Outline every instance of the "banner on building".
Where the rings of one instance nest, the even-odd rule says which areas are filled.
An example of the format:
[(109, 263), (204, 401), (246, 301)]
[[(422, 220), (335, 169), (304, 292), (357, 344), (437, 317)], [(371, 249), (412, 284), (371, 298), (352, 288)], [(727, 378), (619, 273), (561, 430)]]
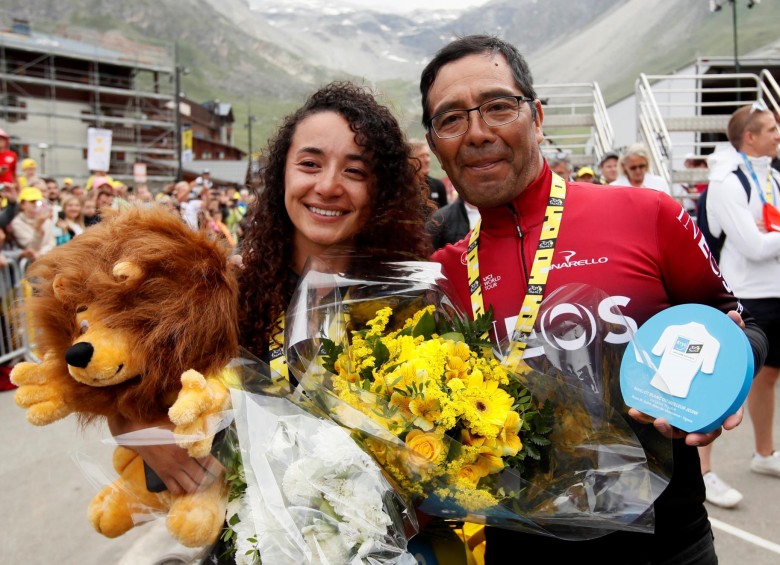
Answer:
[(183, 128), (182, 135), (182, 162), (189, 162), (193, 160), (193, 131), (191, 127)]
[(109, 171), (112, 140), (112, 131), (107, 129), (93, 128), (88, 128), (88, 144), (87, 165), (89, 170), (96, 171)]

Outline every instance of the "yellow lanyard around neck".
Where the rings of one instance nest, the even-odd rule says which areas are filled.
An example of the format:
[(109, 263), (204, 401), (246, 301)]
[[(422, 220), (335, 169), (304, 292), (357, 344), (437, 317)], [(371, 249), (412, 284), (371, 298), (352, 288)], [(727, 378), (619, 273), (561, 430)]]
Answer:
[(287, 360), (284, 351), (284, 322), (285, 314), (283, 311), (277, 319), (276, 327), (280, 330), (269, 339), (269, 362), (272, 372), (273, 380), (276, 381), (282, 379), (289, 382), (289, 373)]
[[(511, 337), (511, 344), (508, 359), (510, 366), (514, 366), (521, 360), (540, 309), (556, 245), (566, 197), (566, 182), (553, 172), (549, 197), (539, 241), (528, 281), (526, 294), (520, 310), (514, 332)], [(478, 254), (481, 219), (474, 228), (470, 237), (467, 253), (467, 269), (472, 308), (474, 319), (485, 311), (479, 268)], [(487, 332), (481, 338), (488, 339)]]

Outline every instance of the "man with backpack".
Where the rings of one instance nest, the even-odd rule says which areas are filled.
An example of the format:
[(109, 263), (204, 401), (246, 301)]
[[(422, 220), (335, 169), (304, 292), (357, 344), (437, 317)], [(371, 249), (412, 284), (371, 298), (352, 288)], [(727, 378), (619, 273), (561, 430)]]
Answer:
[[(730, 144), (709, 157), (710, 183), (700, 202), (699, 215), (700, 226), (725, 279), (747, 310), (753, 315), (769, 341), (769, 352), (764, 366), (755, 377), (748, 399), (748, 408), (755, 433), (755, 453), (749, 467), (755, 472), (780, 477), (780, 453), (774, 450), (772, 427), (775, 398), (775, 385), (780, 373), (780, 212), (776, 209), (780, 202), (780, 174), (771, 167), (772, 160), (777, 157), (780, 140), (776, 115), (760, 101), (740, 108), (731, 116), (727, 131)], [(707, 487), (707, 499), (716, 504), (728, 507), (735, 505), (742, 496), (702, 466)]]

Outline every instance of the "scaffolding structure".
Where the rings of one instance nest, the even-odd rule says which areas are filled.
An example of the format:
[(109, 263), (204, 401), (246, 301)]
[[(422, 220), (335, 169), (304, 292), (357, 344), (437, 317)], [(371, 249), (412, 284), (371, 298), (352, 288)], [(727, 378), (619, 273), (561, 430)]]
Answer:
[(124, 38), (81, 32), (79, 36), (33, 33), (26, 22), (15, 21), (10, 31), (0, 31), (0, 125), (10, 134), (12, 146), (21, 157), (37, 158), (39, 174), (58, 178), (85, 179), (89, 174), (87, 167), (87, 128), (96, 127), (112, 130), (111, 172), (114, 178), (132, 181), (134, 163), (146, 163), (148, 183), (164, 183), (173, 181), (176, 173), (175, 52), (173, 44), (161, 46), (135, 43)]

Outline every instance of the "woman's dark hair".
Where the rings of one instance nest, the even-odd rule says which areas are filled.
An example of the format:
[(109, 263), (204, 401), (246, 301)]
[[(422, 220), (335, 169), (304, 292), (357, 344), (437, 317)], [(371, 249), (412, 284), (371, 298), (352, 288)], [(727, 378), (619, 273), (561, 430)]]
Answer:
[[(498, 53), (503, 55), (510, 67), (515, 82), (522, 95), (536, 99), (532, 76), (527, 63), (523, 57), (513, 45), (494, 36), (480, 35), (470, 35), (453, 41), (438, 51), (422, 72), (420, 86), (420, 90), (422, 97), (422, 124), (429, 129), (430, 110), (428, 106), (429, 92), (440, 69), (447, 64), (453, 62), (470, 55), (489, 54), (494, 55)], [(529, 104), (532, 114), (535, 120), (536, 112), (534, 104)]]
[(388, 109), (377, 102), (372, 94), (364, 88), (345, 82), (335, 82), (325, 86), (312, 95), (299, 110), (287, 117), (269, 144), (268, 163), (263, 172), (264, 188), (249, 213), (242, 247), (243, 267), (239, 276), (240, 288), (239, 317), (242, 344), (256, 355), (262, 357), (275, 330), (277, 318), (287, 305), (294, 289), (290, 271), (293, 254), (294, 227), (286, 211), (284, 200), (286, 159), (298, 124), (311, 115), (323, 112), (334, 112), (345, 119), (355, 135), (355, 143), (365, 151), (375, 183), (371, 217), (354, 241), (354, 248), (381, 260), (425, 259), (431, 250), (424, 228), (429, 211), (426, 186), (422, 183), (410, 158), (410, 149), (397, 122)]

